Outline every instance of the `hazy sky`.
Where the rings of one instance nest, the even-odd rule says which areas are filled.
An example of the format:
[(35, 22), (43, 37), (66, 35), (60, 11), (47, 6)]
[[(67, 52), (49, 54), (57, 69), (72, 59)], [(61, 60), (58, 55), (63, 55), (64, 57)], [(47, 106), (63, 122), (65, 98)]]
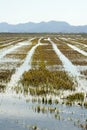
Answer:
[(65, 21), (71, 24), (76, 25), (82, 25), (87, 24), (87, 0), (0, 0), (0, 22), (6, 22), (14, 24), (28, 22), (30, 21), (35, 22), (45, 21), (54, 20), (61, 21)]

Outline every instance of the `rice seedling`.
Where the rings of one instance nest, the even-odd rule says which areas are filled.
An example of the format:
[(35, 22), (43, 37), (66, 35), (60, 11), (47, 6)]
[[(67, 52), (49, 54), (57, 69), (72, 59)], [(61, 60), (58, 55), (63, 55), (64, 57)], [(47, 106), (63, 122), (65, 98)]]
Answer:
[(87, 101), (84, 102), (84, 107), (87, 108)]
[(81, 71), (81, 74), (85, 74), (83, 75), (87, 76), (87, 70), (83, 71)]
[(14, 72), (14, 68), (13, 70), (0, 70), (0, 82), (2, 82), (6, 83), (10, 80), (11, 76)]
[(36, 65), (37, 66), (39, 67), (40, 65), (40, 61), (42, 63), (43, 61), (46, 67), (48, 66), (59, 65), (63, 64), (60, 62), (62, 61), (60, 61), (52, 48), (53, 47), (49, 44), (50, 45), (42, 45), (37, 47), (37, 49), (36, 49), (34, 54), (32, 58), (32, 65), (34, 69)]
[(83, 102), (84, 100), (84, 93), (77, 93), (67, 96), (67, 100), (71, 102), (78, 101), (79, 101)]
[(47, 39), (43, 38), (42, 38), (40, 42), (45, 44), (44, 45), (46, 44), (44, 43), (48, 44), (46, 43), (50, 44), (50, 43)]
[(5, 92), (6, 86), (5, 84), (0, 84), (0, 92)]
[(47, 106), (43, 106), (37, 105), (34, 109), (35, 112), (40, 113), (46, 114), (47, 113), (54, 114), (54, 118), (56, 114), (58, 117), (60, 113), (59, 110), (55, 107), (53, 107), (49, 106), (51, 107)]
[[(33, 70), (35, 69), (31, 70), (27, 72), (24, 73), (20, 82), (21, 82), (21, 83), (24, 88), (24, 91), (26, 87), (28, 92), (28, 88), (31, 94), (41, 95), (49, 93), (53, 90), (55, 89), (56, 90), (69, 90), (67, 89), (71, 90), (74, 90), (74, 82), (73, 84), (72, 79), (68, 79), (70, 78), (68, 77), (66, 72), (60, 71), (56, 71), (52, 72), (48, 70), (44, 69), (41, 69), (37, 70), (39, 69), (35, 70), (37, 69)], [(31, 87), (28, 86), (33, 86)]]
[(54, 102), (56, 104), (60, 103), (59, 102), (58, 99), (55, 99)]
[(38, 130), (40, 129), (36, 126), (38, 125), (32, 125), (34, 126), (29, 126), (29, 130)]
[(34, 38), (36, 39), (31, 40), (31, 43), (34, 45), (38, 43), (39, 38)]

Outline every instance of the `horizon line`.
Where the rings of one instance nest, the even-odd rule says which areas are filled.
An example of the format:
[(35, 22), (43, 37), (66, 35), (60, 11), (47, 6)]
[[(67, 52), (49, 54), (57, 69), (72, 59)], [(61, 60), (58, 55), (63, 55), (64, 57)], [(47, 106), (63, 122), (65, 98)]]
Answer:
[(4, 23), (12, 25), (24, 24), (28, 23), (32, 23), (36, 24), (43, 23), (56, 22), (64, 22), (72, 26), (83, 26), (87, 25), (87, 24), (81, 24), (75, 25), (63, 20), (50, 20), (48, 21), (42, 21), (38, 22), (34, 21), (29, 21), (16, 23), (10, 23), (6, 21), (0, 21), (0, 25), (2, 23)]

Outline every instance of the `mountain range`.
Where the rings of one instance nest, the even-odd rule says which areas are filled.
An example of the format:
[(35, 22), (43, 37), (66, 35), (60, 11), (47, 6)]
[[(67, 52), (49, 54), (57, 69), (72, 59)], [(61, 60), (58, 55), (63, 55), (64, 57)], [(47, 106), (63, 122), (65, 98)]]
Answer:
[(5, 32), (20, 33), (87, 33), (87, 25), (79, 26), (74, 26), (69, 24), (69, 23), (62, 21), (50, 21), (48, 22), (43, 22), (37, 23), (31, 22), (13, 25), (14, 24), (9, 24), (4, 22), (0, 23), (0, 32)]

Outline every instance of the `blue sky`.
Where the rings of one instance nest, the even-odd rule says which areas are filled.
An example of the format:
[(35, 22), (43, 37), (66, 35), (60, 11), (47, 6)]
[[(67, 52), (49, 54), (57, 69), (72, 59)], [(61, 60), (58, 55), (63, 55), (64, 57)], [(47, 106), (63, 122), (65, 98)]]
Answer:
[(29, 22), (30, 21), (35, 22), (48, 21), (52, 20), (61, 21), (65, 21), (73, 25), (82, 25), (86, 24), (87, 26), (87, 0), (0, 0), (0, 22), (7, 22), (13, 24)]

